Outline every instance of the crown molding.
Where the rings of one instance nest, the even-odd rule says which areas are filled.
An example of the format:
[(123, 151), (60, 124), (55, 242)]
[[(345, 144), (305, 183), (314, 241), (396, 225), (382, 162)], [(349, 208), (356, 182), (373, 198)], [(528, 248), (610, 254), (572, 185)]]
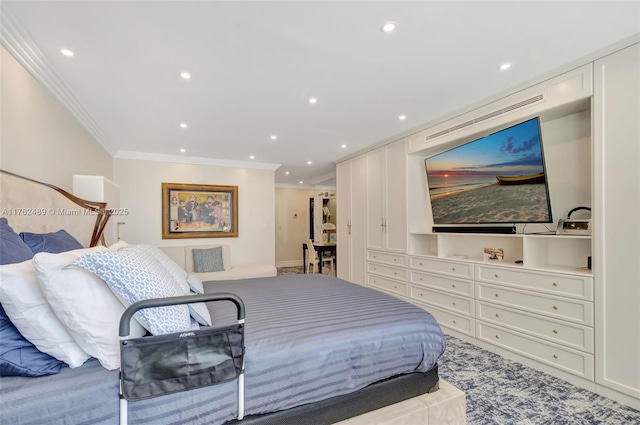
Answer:
[(310, 181), (311, 184), (316, 185), (320, 183), (324, 182), (328, 180), (335, 179), (336, 177), (336, 172), (334, 171), (314, 178)]
[(114, 158), (121, 159), (127, 159), (149, 161), (177, 163), (226, 167), (252, 169), (267, 170), (274, 171), (281, 167), (281, 164), (228, 160), (211, 158), (162, 154), (133, 151), (119, 150), (114, 156)]
[(282, 183), (276, 183), (275, 186), (276, 189), (294, 189), (305, 190), (309, 191), (314, 189), (314, 187), (309, 185), (301, 184), (301, 185)]
[(114, 154), (109, 147), (108, 139), (92, 117), (81, 104), (71, 90), (64, 82), (46, 57), (30, 38), (5, 6), (0, 12), (0, 42), (27, 70), (39, 82), (76, 118), (105, 150), (112, 155)]

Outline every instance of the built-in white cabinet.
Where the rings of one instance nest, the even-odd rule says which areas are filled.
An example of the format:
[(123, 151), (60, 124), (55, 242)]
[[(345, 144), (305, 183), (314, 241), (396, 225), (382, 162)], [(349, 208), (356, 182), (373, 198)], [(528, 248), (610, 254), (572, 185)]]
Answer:
[[(444, 331), (640, 410), (640, 206), (640, 44), (634, 44), (592, 62), (436, 124), (363, 155), (365, 174), (365, 267), (366, 285), (406, 300), (434, 314)], [(424, 165), (425, 158), (534, 116), (540, 118), (554, 224), (517, 224), (515, 234), (434, 233)], [(591, 206), (592, 235), (555, 235), (556, 222), (576, 206)], [(483, 248), (503, 248), (505, 257), (500, 261), (484, 259)]]
[(407, 183), (406, 165), (407, 161), (406, 146), (405, 140), (397, 142), (365, 154), (366, 162), (367, 183), (366, 188), (367, 248), (371, 249), (402, 253), (406, 253), (407, 235)]
[(594, 138), (594, 263), (596, 319), (596, 383), (636, 398), (635, 408), (640, 408), (640, 126), (640, 43), (595, 61), (593, 112)]
[(361, 156), (338, 164), (336, 168), (337, 188), (337, 233), (338, 237), (337, 262), (337, 277), (359, 284), (365, 285), (365, 203), (366, 167), (365, 158)]

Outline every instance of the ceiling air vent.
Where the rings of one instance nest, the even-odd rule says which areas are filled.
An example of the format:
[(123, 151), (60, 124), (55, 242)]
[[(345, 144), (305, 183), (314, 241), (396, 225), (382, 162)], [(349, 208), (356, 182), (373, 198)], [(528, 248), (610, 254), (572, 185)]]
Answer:
[(483, 121), (503, 114), (537, 102), (543, 100), (543, 96), (541, 93), (540, 95), (530, 98), (504, 108), (490, 113), (447, 129), (426, 136), (426, 140), (431, 140), (444, 135)]

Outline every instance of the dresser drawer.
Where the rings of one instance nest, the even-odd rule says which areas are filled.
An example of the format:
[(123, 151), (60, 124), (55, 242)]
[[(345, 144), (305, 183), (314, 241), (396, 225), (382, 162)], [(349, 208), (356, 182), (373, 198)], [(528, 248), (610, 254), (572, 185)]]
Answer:
[(469, 316), (473, 316), (473, 311), (474, 305), (472, 299), (453, 295), (427, 289), (412, 284), (409, 289), (409, 296), (414, 300), (431, 304)]
[(395, 268), (371, 262), (367, 262), (367, 271), (370, 273), (378, 274), (390, 277), (395, 279), (406, 280), (407, 276), (407, 272), (406, 269)]
[(429, 304), (412, 300), (414, 304), (422, 308), (432, 314), (436, 319), (439, 325), (444, 328), (449, 328), (456, 331), (473, 337), (475, 333), (475, 320), (469, 317), (463, 316), (441, 309)]
[(367, 251), (367, 260), (377, 262), (403, 267), (407, 267), (407, 257), (404, 255), (385, 253), (374, 251)]
[(440, 275), (426, 273), (422, 272), (410, 271), (410, 282), (420, 285), (470, 297), (474, 297), (474, 286), (473, 281), (445, 277)]
[(592, 355), (567, 348), (560, 347), (554, 344), (544, 342), (534, 338), (530, 338), (502, 328), (484, 323), (480, 321), (476, 321), (476, 338), (504, 348), (514, 352), (576, 375), (593, 381), (594, 373), (594, 363)]
[(593, 354), (593, 328), (544, 318), (538, 315), (522, 312), (505, 307), (495, 305), (479, 301), (476, 301), (476, 308), (477, 319), (524, 332), (533, 336), (537, 337), (566, 346)]
[(542, 294), (536, 294), (519, 290), (491, 285), (483, 283), (476, 283), (476, 299), (486, 301), (497, 304), (514, 307), (518, 309), (566, 320), (589, 326), (593, 326), (593, 304), (589, 302), (558, 297)]
[(576, 276), (514, 270), (503, 268), (481, 265), (476, 265), (476, 280), (491, 283), (503, 284), (518, 288), (534, 290), (551, 294), (593, 301), (593, 278)]
[(385, 278), (380, 276), (368, 275), (367, 280), (368, 286), (370, 286), (381, 289), (388, 292), (407, 297), (407, 284), (403, 282), (400, 282)]
[(410, 267), (414, 269), (423, 270), (462, 278), (473, 279), (474, 275), (474, 268), (472, 263), (458, 262), (431, 258), (411, 257), (410, 260)]

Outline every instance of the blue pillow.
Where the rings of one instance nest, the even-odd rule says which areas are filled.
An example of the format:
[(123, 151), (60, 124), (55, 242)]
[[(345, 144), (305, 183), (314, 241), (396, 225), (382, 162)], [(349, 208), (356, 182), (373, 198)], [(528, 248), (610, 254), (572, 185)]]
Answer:
[(46, 354), (39, 351), (36, 347), (23, 337), (11, 322), (3, 309), (0, 305), (0, 341), (3, 341), (0, 345), (0, 376), (18, 376), (33, 377), (56, 374), (61, 370), (62, 362)]
[(24, 242), (30, 249), (34, 255), (41, 252), (52, 253), (54, 254), (84, 248), (75, 238), (64, 230), (60, 230), (52, 233), (37, 233), (21, 232), (20, 236)]
[(9, 226), (7, 218), (3, 217), (0, 220), (0, 264), (8, 264), (19, 263), (31, 259), (34, 254), (15, 231)]

